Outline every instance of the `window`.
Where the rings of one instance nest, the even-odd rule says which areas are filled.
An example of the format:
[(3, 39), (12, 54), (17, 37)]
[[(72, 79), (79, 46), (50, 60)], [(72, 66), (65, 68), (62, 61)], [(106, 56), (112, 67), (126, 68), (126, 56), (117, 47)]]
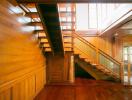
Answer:
[(71, 12), (71, 7), (67, 7), (67, 11), (70, 12)]
[(88, 4), (77, 4), (76, 7), (76, 19), (77, 23), (76, 21), (77, 30), (87, 30), (92, 28), (96, 29), (94, 28), (97, 28), (97, 22), (98, 24), (97, 19), (97, 4), (90, 3)]
[(97, 5), (95, 4), (89, 4), (89, 28), (97, 28), (97, 7), (96, 9)]
[(62, 29), (67, 29), (67, 27), (65, 26), (61, 26)]
[(60, 6), (59, 11), (63, 11), (61, 12), (66, 11), (66, 8), (65, 7), (61, 7)]
[(71, 29), (71, 26), (67, 26), (67, 29)]
[(88, 4), (76, 4), (76, 26), (77, 30), (88, 30)]
[(61, 17), (61, 19), (60, 17), (61, 21), (66, 21), (66, 17)]
[(126, 46), (124, 49), (123, 47), (123, 52), (124, 58), (123, 56), (125, 62), (126, 61), (128, 60), (128, 51)]
[(72, 21), (71, 17), (67, 17), (67, 22), (71, 22)]

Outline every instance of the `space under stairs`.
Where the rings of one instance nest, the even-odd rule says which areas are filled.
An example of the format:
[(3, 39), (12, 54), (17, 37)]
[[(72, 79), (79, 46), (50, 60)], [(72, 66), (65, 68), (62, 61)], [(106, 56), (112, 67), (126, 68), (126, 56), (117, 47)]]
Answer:
[(77, 34), (75, 32), (73, 36), (74, 37), (73, 39), (74, 43), (73, 47), (75, 58), (75, 63), (79, 64), (80, 66), (81, 67), (95, 78), (95, 79), (100, 80), (109, 80), (118, 81), (118, 82), (122, 79), (121, 75), (122, 77), (122, 64), (115, 59), (110, 56), (101, 50), (96, 47), (92, 44)]

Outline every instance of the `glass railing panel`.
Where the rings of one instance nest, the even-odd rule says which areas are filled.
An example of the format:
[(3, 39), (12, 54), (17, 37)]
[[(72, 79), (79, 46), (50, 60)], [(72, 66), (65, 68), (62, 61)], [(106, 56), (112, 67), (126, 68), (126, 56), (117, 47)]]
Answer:
[(128, 62), (125, 61), (124, 64), (124, 73), (123, 71), (124, 79), (124, 83), (128, 83)]
[(108, 58), (101, 54), (99, 54), (99, 64), (100, 64), (107, 68), (111, 70), (117, 74), (119, 75), (120, 73), (120, 65), (116, 63)]
[[(78, 37), (76, 38), (74, 38), (74, 44), (78, 49), (79, 47), (80, 51), (88, 55), (89, 60), (90, 60), (94, 63), (95, 62), (96, 64), (97, 60), (97, 55), (96, 48), (92, 45), (86, 41), (85, 42), (82, 38)], [(104, 53), (100, 53), (98, 54), (99, 58), (99, 64), (100, 64), (107, 68), (108, 69), (109, 69), (115, 73), (119, 75), (120, 75), (120, 63), (117, 62), (113, 59), (107, 55), (103, 54)]]
[(75, 38), (77, 39), (74, 39), (74, 46), (75, 46), (81, 50), (81, 51), (87, 53), (85, 54), (89, 55), (89, 57), (90, 59), (88, 60), (93, 60), (94, 63), (96, 59), (96, 51), (91, 47), (79, 39)]

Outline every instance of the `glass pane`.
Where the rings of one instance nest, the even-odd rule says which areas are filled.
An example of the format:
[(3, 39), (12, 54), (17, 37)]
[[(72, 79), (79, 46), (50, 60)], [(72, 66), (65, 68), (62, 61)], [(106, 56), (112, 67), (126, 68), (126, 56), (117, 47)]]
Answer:
[(114, 4), (107, 4), (107, 11), (109, 12), (108, 15), (109, 16), (111, 16), (114, 9)]
[(132, 63), (132, 53), (130, 56), (129, 54), (129, 58), (131, 65)]
[(62, 21), (66, 21), (66, 17), (61, 17), (60, 20)]
[(71, 11), (71, 7), (67, 7), (67, 11), (70, 12)]
[(107, 14), (107, 11), (106, 6), (107, 8), (106, 4), (102, 4), (102, 18), (105, 19)]
[(126, 47), (124, 48), (123, 49), (123, 54), (127, 54), (128, 52), (127, 51), (127, 47)]
[(71, 26), (67, 26), (67, 29), (71, 29), (72, 27)]
[(130, 66), (131, 74), (132, 76), (132, 63)]
[(129, 47), (129, 54), (132, 54), (132, 47)]
[(88, 30), (88, 4), (76, 4), (76, 26), (77, 30)]
[(126, 63), (124, 66), (124, 75), (127, 75), (128, 71), (128, 65)]
[(89, 4), (89, 28), (97, 28), (97, 17), (96, 4)]
[(60, 6), (59, 11), (63, 11), (61, 12), (66, 11), (66, 8), (65, 7), (61, 7)]
[(67, 17), (67, 21), (70, 22), (71, 22), (72, 18), (71, 20), (71, 17)]
[(114, 63), (112, 62), (114, 61), (112, 61), (104, 56), (105, 55), (99, 54), (99, 63), (105, 67), (106, 67), (116, 73), (119, 74), (120, 68), (120, 66), (118, 64)]
[(128, 55), (124, 55), (124, 61), (127, 61), (128, 59)]

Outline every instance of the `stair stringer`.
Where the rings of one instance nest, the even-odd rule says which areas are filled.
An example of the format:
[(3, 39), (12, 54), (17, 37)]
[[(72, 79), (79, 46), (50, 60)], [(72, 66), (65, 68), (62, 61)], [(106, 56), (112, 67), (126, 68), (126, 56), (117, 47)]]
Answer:
[(76, 62), (79, 66), (80, 64), (81, 69), (82, 68), (92, 76), (97, 80), (110, 80), (118, 82), (119, 80), (115, 78), (110, 75), (106, 74), (102, 71), (101, 71), (94, 66), (91, 65), (91, 64), (80, 58), (79, 59), (79, 55), (78, 58), (76, 55), (75, 58), (75, 64)]

